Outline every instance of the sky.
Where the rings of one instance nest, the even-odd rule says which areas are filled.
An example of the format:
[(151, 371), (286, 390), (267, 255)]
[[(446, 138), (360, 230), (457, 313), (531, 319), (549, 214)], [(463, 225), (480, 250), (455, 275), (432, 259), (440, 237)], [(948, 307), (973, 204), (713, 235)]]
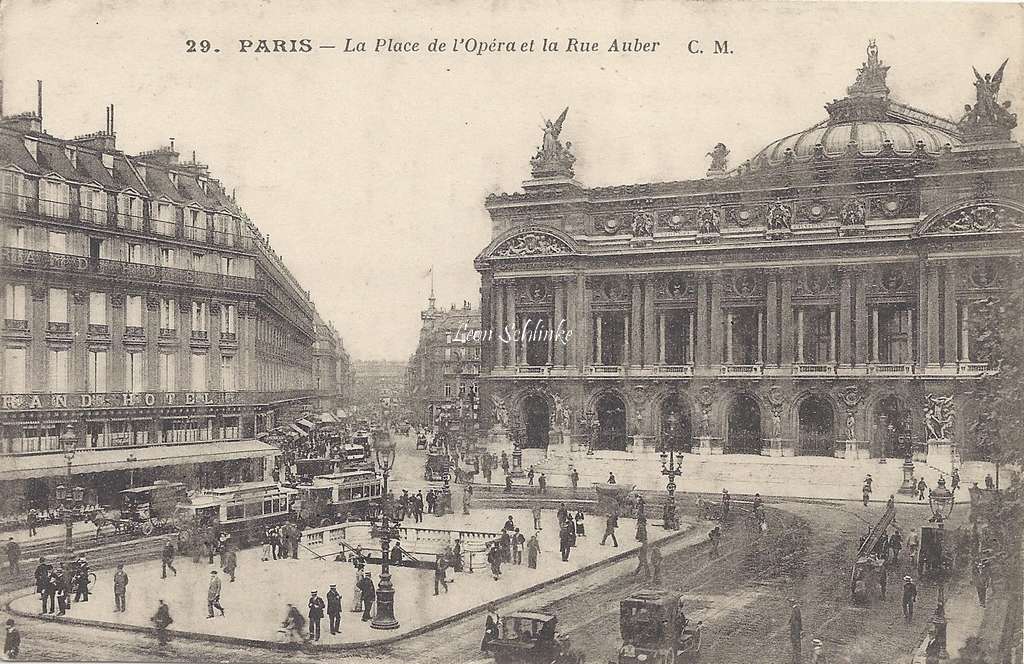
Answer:
[[(574, 145), (577, 179), (587, 187), (703, 177), (712, 145), (724, 141), (736, 165), (776, 138), (805, 129), (827, 117), (822, 105), (845, 94), (864, 58), (867, 39), (876, 38), (894, 99), (954, 119), (974, 97), (972, 65), (987, 74), (1009, 57), (1001, 98), (1024, 107), (1024, 10), (1017, 4), (947, 4), (564, 1), (558, 2), (383, 2), (124, 0), (5, 0), (0, 11), (0, 67), (7, 113), (35, 110), (36, 79), (44, 80), (44, 128), (62, 138), (103, 129), (105, 105), (115, 103), (118, 147), (132, 154), (167, 144), (171, 136), (181, 154), (209, 164), (309, 291), (322, 315), (336, 324), (353, 358), (404, 360), (415, 350), (432, 267), (438, 304), (478, 302), (480, 282), (471, 262), (492, 238), (484, 200), (489, 193), (519, 191), (541, 138), (542, 121), (570, 108), (561, 137)], [(533, 53), (451, 53), (453, 40), (535, 41)], [(254, 53), (259, 40), (311, 40), (309, 53)], [(608, 52), (613, 39), (660, 43), (648, 53)], [(418, 52), (373, 52), (377, 39), (420, 43)], [(593, 52), (565, 52), (569, 38), (598, 45)], [(366, 41), (367, 52), (344, 52), (345, 40)], [(714, 40), (728, 41), (729, 54), (713, 55)], [(434, 37), (449, 47), (443, 54), (426, 50)], [(544, 38), (561, 46), (559, 52), (539, 52)], [(689, 54), (690, 40), (698, 40), (702, 54)], [(248, 53), (240, 52), (242, 39), (254, 42)]]

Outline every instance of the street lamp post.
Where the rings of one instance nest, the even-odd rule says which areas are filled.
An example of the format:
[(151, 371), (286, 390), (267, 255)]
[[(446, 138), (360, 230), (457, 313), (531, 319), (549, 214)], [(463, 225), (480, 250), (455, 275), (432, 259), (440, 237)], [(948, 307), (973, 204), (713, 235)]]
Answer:
[(379, 517), (380, 523), (377, 529), (381, 540), (382, 564), (376, 594), (377, 612), (371, 623), (372, 629), (387, 630), (397, 629), (400, 625), (394, 614), (394, 598), (395, 592), (389, 569), (390, 547), (392, 538), (398, 540), (398, 523), (391, 520), (390, 513), (391, 506), (387, 503), (389, 474), (395, 463), (395, 442), (388, 437), (382, 437), (375, 442), (375, 451), (377, 466), (383, 477), (382, 506)]
[(664, 512), (664, 528), (668, 530), (675, 530), (679, 528), (679, 522), (676, 511), (675, 494), (676, 487), (675, 478), (682, 474), (681, 463), (677, 465), (675, 456), (676, 436), (679, 419), (678, 415), (673, 410), (668, 417), (668, 440), (661, 451), (662, 473), (668, 478), (667, 489), (668, 497)]
[[(944, 477), (940, 476), (936, 487), (929, 492), (929, 506), (933, 514), (932, 520), (940, 531), (944, 529), (944, 521), (950, 516), (954, 506), (954, 496), (946, 486)], [(934, 631), (934, 638), (938, 659), (948, 659), (946, 640), (948, 622), (946, 618), (944, 609), (945, 569), (942, 569), (942, 581), (939, 587), (937, 605), (932, 620)], [(940, 540), (944, 545), (944, 537)]]
[(587, 450), (586, 455), (594, 455), (594, 444), (599, 426), (599, 421), (595, 414), (592, 410), (580, 408), (579, 422), (586, 438)]
[(60, 437), (60, 441), (66, 463), (65, 485), (57, 485), (55, 493), (60, 506), (65, 526), (65, 560), (68, 567), (74, 559), (73, 534), (74, 512), (74, 505), (82, 503), (84, 491), (81, 487), (72, 487), (72, 466), (76, 451), (77, 438), (72, 424), (68, 424), (64, 433)]

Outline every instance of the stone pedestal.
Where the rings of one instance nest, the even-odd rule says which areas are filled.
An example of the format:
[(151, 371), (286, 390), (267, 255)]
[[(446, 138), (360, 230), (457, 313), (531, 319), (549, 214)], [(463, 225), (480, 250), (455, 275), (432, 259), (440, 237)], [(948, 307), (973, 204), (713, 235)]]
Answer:
[(840, 440), (836, 442), (835, 453), (835, 458), (843, 458), (849, 460), (865, 459), (870, 457), (870, 445), (869, 441), (853, 440), (848, 439), (846, 440)]
[(781, 438), (769, 438), (765, 440), (765, 445), (762, 454), (767, 456), (774, 457), (792, 456), (792, 448), (786, 445), (787, 441)]
[(510, 444), (507, 433), (504, 429), (494, 428), (489, 431), (487, 435), (482, 440), (489, 449), (502, 449), (507, 448)]
[(699, 436), (696, 438), (697, 444), (693, 449), (695, 453), (701, 455), (709, 455), (713, 454), (713, 439), (709, 436)]
[(950, 474), (953, 466), (953, 440), (945, 439), (928, 440), (926, 461), (927, 465), (933, 467), (946, 474)]
[(906, 457), (901, 466), (901, 471), (903, 475), (901, 485), (898, 490), (899, 494), (912, 496), (916, 494), (916, 484), (914, 476), (915, 472), (914, 464), (910, 457)]

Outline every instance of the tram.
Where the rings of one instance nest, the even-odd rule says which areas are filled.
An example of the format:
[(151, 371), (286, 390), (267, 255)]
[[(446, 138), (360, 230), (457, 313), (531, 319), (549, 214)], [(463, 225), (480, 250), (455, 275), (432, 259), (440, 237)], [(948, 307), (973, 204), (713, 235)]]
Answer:
[(206, 491), (192, 496), (189, 503), (179, 503), (177, 509), (179, 522), (204, 527), (212, 526), (220, 533), (228, 533), (242, 546), (258, 541), (265, 529), (285, 522), (292, 513), (293, 504), (299, 493), (296, 489), (282, 486), (272, 482), (249, 482)]
[(341, 522), (350, 519), (365, 519), (376, 514), (379, 510), (382, 498), (381, 478), (372, 470), (353, 470), (350, 471), (318, 476), (307, 482), (297, 486), (298, 498), (296, 505), (296, 510), (307, 524), (318, 524)]

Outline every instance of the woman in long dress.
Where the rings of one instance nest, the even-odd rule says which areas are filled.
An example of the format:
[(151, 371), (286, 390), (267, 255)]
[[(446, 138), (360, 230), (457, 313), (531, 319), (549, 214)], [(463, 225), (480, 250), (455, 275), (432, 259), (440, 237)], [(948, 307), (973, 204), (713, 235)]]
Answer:
[(538, 557), (540, 550), (538, 537), (536, 531), (529, 539), (526, 546), (528, 567), (532, 569), (537, 569)]
[(575, 515), (576, 535), (584, 538), (585, 534), (584, 515), (582, 511), (578, 510)]
[(362, 566), (357, 560), (354, 564), (354, 577), (352, 593), (352, 602), (350, 610), (352, 612), (362, 612), (362, 591), (358, 584), (363, 577), (363, 573)]

